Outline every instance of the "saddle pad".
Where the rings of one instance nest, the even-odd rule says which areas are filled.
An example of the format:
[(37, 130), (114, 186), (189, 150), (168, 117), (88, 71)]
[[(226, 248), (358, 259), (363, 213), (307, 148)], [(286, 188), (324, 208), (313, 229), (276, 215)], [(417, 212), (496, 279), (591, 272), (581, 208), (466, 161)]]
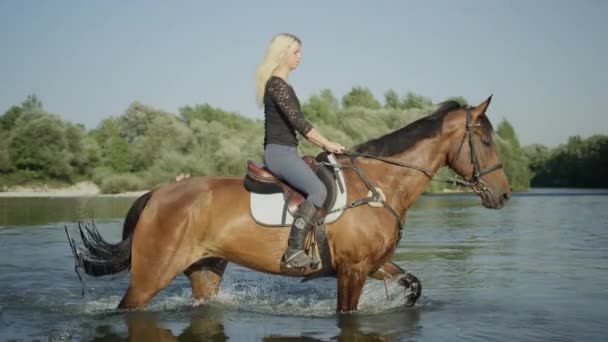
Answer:
[[(268, 194), (264, 194), (250, 193), (250, 211), (253, 218), (258, 224), (270, 226), (290, 226), (293, 221), (293, 217), (285, 207), (285, 201), (282, 193)], [(345, 206), (347, 199), (346, 188), (342, 171), (341, 169), (338, 173), (338, 177), (340, 181), (344, 186), (344, 191), (340, 193), (340, 186), (336, 187), (338, 188), (335, 202), (333, 208), (329, 211)], [(330, 223), (336, 221), (341, 215), (343, 211), (337, 211), (326, 216), (325, 223)], [(332, 164), (337, 164), (333, 155), (329, 155), (328, 158)]]

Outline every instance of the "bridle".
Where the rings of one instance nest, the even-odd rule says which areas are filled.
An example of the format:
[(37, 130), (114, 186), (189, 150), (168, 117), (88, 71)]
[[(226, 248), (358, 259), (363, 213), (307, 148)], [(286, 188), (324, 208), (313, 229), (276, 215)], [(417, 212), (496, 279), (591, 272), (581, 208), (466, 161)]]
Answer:
[(473, 140), (472, 128), (475, 127), (481, 126), (481, 124), (471, 124), (471, 109), (466, 107), (466, 129), (453, 161), (459, 160), (458, 159), (465, 140), (468, 137), (470, 151), (471, 163), (473, 166), (473, 176), (468, 180), (464, 180), (458, 184), (470, 187), (475, 193), (489, 192), (487, 185), (481, 178), (483, 176), (492, 172), (500, 169), (503, 167), (502, 163), (498, 163), (483, 170), (480, 169), (476, 147)]
[(462, 186), (469, 187), (476, 193), (489, 192), (487, 185), (481, 178), (483, 176), (500, 169), (503, 167), (502, 163), (498, 163), (483, 170), (481, 169), (477, 155), (477, 150), (473, 138), (472, 128), (482, 126), (479, 124), (471, 124), (471, 108), (465, 108), (466, 116), (466, 128), (458, 148), (457, 152), (450, 165), (457, 161), (465, 141), (468, 137), (470, 152), (471, 163), (473, 167), (473, 173), (471, 178), (466, 179), (435, 177), (435, 172), (429, 169), (406, 163), (401, 162), (386, 158), (374, 156), (369, 154), (353, 151), (348, 151), (344, 153), (351, 158), (352, 165), (356, 165), (354, 162), (355, 158), (360, 156), (381, 161), (386, 163), (416, 170), (422, 172), (433, 181), (439, 181), (446, 182)]
[(377, 160), (389, 164), (412, 169), (422, 172), (432, 181), (440, 181), (462, 186), (470, 187), (475, 193), (480, 194), (486, 192), (491, 192), (486, 183), (481, 177), (499, 169), (503, 167), (502, 163), (498, 163), (492, 166), (482, 170), (480, 167), (477, 155), (477, 150), (473, 138), (472, 128), (482, 126), (479, 124), (471, 124), (471, 107), (465, 108), (466, 116), (466, 128), (458, 148), (455, 156), (450, 164), (451, 169), (453, 164), (458, 159), (465, 141), (468, 138), (470, 153), (471, 163), (473, 167), (473, 173), (471, 178), (467, 179), (435, 177), (435, 171), (414, 165), (355, 151), (345, 151), (344, 153), (351, 161), (350, 165), (343, 165), (327, 164), (327, 166), (342, 168), (352, 168), (371, 192), (371, 196), (357, 200), (346, 206), (333, 211), (340, 211), (359, 206), (366, 203), (373, 202), (380, 202), (395, 217), (399, 225), (400, 229), (403, 229), (404, 223), (395, 210), (383, 200), (381, 195), (368, 179), (361, 168), (356, 164), (355, 160), (358, 156)]

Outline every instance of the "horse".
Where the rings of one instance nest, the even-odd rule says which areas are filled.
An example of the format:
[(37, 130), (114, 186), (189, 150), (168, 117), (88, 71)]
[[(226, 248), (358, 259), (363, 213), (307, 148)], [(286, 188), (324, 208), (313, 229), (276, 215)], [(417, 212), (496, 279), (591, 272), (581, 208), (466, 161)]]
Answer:
[[(383, 192), (380, 206), (362, 205), (346, 209), (340, 218), (326, 226), (327, 242), (330, 251), (332, 275), (337, 278), (337, 312), (356, 312), (366, 278), (393, 279), (405, 272), (391, 260), (401, 237), (407, 211), (441, 167), (447, 166), (462, 178), (456, 182), (469, 187), (479, 196), (484, 207), (499, 210), (511, 196), (509, 183), (498, 158), (492, 138), (493, 128), (486, 114), (491, 101), (491, 96), (477, 106), (463, 106), (454, 101), (444, 102), (432, 113), (400, 129), (358, 145), (349, 153), (335, 156), (342, 168), (349, 201), (353, 203), (370, 192), (378, 195), (378, 188)], [(305, 277), (316, 272), (308, 266), (295, 273), (284, 267), (282, 257), (287, 245), (290, 229), (264, 226), (253, 220), (249, 210), (250, 196), (241, 177), (215, 176), (195, 176), (161, 186), (146, 193), (134, 201), (125, 219), (121, 242), (107, 243), (95, 229), (82, 234), (83, 246), (72, 247), (78, 265), (89, 274), (98, 276), (116, 273), (130, 268), (131, 276), (127, 291), (118, 305), (119, 309), (143, 308), (159, 291), (168, 286), (175, 277), (183, 273), (190, 280), (193, 299), (202, 300), (217, 296), (225, 268), (230, 261), (253, 270), (272, 274)], [(405, 286), (417, 278), (411, 277), (399, 280)], [(414, 301), (421, 295), (419, 285)]]

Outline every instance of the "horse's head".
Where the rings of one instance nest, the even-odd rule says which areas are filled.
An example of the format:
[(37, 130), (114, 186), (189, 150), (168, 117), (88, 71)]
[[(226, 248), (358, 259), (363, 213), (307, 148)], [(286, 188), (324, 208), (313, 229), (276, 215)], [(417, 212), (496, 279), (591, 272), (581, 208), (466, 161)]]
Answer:
[(475, 107), (464, 108), (455, 112), (447, 118), (447, 124), (451, 127), (450, 131), (453, 132), (447, 157), (448, 166), (465, 179), (470, 187), (481, 197), (482, 203), (486, 208), (498, 209), (502, 208), (511, 195), (510, 188), (507, 178), (498, 159), (495, 147), (492, 138), (492, 126), (486, 115), (486, 111), (491, 101), (492, 95), (487, 100)]

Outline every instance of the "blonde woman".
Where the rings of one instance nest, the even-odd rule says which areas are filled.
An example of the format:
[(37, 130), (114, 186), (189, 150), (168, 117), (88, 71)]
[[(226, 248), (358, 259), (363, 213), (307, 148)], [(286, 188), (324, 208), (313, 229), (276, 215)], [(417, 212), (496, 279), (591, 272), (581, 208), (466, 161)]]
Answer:
[(307, 267), (311, 260), (304, 250), (304, 240), (316, 219), (320, 218), (318, 212), (323, 206), (328, 193), (325, 186), (316, 175), (298, 155), (297, 150), (298, 142), (296, 131), (315, 144), (331, 153), (342, 153), (345, 148), (341, 144), (329, 141), (324, 137), (303, 117), (299, 101), (294, 90), (288, 82), (289, 73), (297, 68), (300, 63), (302, 46), (300, 39), (291, 34), (283, 33), (273, 37), (262, 61), (257, 70), (256, 85), (256, 95), (258, 106), (264, 108), (265, 118), (264, 158), (265, 166), (279, 178), (307, 195), (306, 199), (299, 207), (295, 214), (288, 243), (288, 247), (283, 259), (287, 267)]

